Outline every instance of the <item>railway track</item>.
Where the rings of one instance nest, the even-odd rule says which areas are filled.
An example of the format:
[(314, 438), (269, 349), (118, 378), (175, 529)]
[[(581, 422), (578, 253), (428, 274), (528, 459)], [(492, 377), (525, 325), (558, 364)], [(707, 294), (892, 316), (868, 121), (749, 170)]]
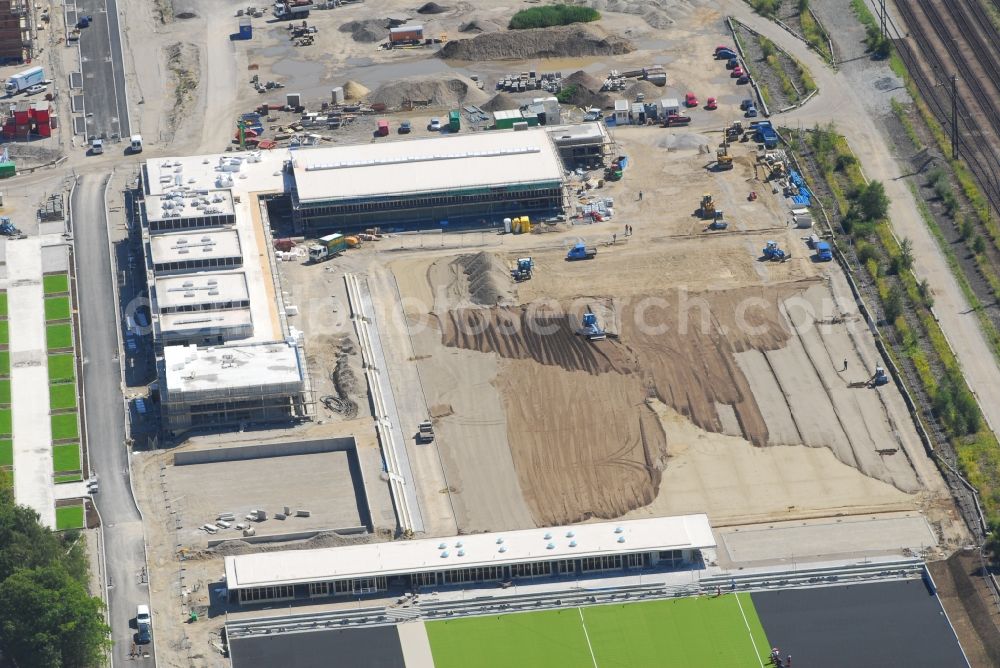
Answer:
[(950, 74), (958, 74), (959, 153), (965, 159), (987, 198), (996, 210), (1000, 211), (1000, 113), (992, 104), (1000, 95), (1000, 66), (989, 57), (992, 51), (990, 45), (1000, 41), (1000, 36), (977, 0), (901, 0), (895, 5), (909, 32), (902, 30), (889, 18), (889, 33), (896, 39), (898, 50), (926, 102), (945, 127), (951, 119), (951, 91), (943, 85)]

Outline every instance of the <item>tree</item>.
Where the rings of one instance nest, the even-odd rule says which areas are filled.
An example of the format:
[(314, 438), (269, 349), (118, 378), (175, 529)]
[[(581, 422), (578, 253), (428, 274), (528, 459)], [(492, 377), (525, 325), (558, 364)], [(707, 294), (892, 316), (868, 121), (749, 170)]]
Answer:
[(888, 214), (889, 201), (882, 183), (878, 181), (872, 181), (858, 192), (856, 203), (862, 216), (865, 220), (872, 221), (876, 221), (884, 218)]
[(898, 285), (893, 285), (884, 303), (885, 319), (888, 324), (893, 324), (898, 317), (902, 314), (903, 298), (902, 292)]
[(900, 244), (900, 252), (899, 256), (900, 266), (902, 270), (909, 270), (912, 266), (913, 262), (912, 241), (908, 238), (903, 238)]
[(83, 584), (71, 576), (62, 565), (58, 563), (38, 568), (18, 570), (0, 584), (0, 651), (20, 668), (86, 668), (102, 663), (105, 652), (110, 648), (109, 630), (100, 613), (104, 604), (98, 599), (90, 596)]

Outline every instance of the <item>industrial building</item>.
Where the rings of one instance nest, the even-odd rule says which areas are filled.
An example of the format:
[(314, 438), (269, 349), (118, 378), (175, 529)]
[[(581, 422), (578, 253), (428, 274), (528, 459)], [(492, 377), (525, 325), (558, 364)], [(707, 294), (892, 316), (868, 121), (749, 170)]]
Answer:
[(0, 64), (6, 65), (23, 63), (31, 60), (34, 56), (32, 33), (32, 4), (25, 0), (0, 0)]
[(503, 218), (520, 215), (546, 216), (561, 212), (564, 206), (563, 167), (549, 135), (542, 129), (529, 131), (477, 133), (411, 140), (294, 151), (292, 158), (293, 187), (292, 194), (293, 222), (298, 233), (313, 234), (326, 230), (349, 231), (370, 227), (405, 228), (498, 224)]
[(438, 538), (377, 543), (320, 549), (281, 551), (225, 557), (225, 582), (231, 602), (256, 603), (378, 593), (398, 588), (409, 592), (437, 586), (478, 584), (534, 579), (609, 576), (617, 573), (702, 567), (714, 561), (716, 543), (706, 514), (632, 520)]

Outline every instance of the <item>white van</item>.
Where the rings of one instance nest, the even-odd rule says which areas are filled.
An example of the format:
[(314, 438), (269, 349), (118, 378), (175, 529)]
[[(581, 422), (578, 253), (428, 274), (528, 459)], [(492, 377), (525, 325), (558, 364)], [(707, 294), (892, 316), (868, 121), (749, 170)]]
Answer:
[(141, 135), (136, 134), (131, 136), (131, 142), (130, 147), (132, 153), (138, 153), (142, 152), (143, 148), (143, 141)]
[(103, 140), (99, 138), (96, 138), (91, 141), (91, 153), (95, 155), (103, 154), (104, 148)]

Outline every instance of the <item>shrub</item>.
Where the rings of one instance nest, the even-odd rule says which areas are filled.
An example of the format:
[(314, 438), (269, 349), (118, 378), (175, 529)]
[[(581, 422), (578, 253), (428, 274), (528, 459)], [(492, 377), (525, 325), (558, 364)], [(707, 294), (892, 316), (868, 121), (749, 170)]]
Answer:
[(578, 86), (575, 84), (571, 84), (563, 88), (557, 93), (556, 97), (559, 102), (564, 104), (569, 103), (578, 91)]
[(558, 4), (531, 8), (517, 12), (511, 19), (508, 26), (509, 29), (523, 29), (538, 28), (596, 21), (601, 18), (600, 13), (592, 8), (579, 6), (571, 6)]

